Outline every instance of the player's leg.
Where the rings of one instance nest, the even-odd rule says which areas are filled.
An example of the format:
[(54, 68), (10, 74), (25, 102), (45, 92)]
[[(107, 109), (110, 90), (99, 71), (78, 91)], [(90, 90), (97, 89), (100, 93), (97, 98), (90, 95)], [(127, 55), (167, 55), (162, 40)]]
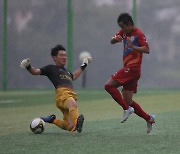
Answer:
[(82, 115), (83, 114), (79, 115), (76, 101), (77, 100), (77, 96), (75, 92), (74, 93), (71, 89), (65, 88), (58, 88), (56, 91), (56, 95), (55, 100), (56, 98), (56, 104), (57, 108), (59, 108), (62, 112), (64, 117), (64, 121), (67, 121), (68, 125), (68, 127), (66, 127), (66, 130), (71, 131), (77, 130), (79, 133), (80, 131), (81, 133), (84, 120), (84, 116)]
[(71, 129), (75, 128), (77, 121), (78, 115), (79, 115), (76, 102), (71, 96), (70, 99), (69, 97), (65, 106), (65, 109), (67, 109), (69, 114), (67, 118), (68, 120), (69, 126), (69, 130), (73, 130)]
[(68, 109), (69, 113), (68, 117), (67, 117), (69, 125), (69, 129), (72, 133), (75, 130), (80, 133), (82, 130), (83, 125), (84, 121), (84, 117), (81, 113), (81, 115), (79, 115), (77, 107), (77, 104), (75, 100), (73, 99), (75, 98), (70, 97), (67, 102), (66, 105), (66, 109)]
[(154, 115), (150, 115), (145, 112), (141, 107), (139, 104), (132, 100), (133, 95), (134, 91), (130, 91), (126, 90), (123, 89), (122, 91), (123, 97), (127, 104), (128, 104), (134, 108), (134, 113), (140, 117), (146, 120), (147, 124), (147, 133), (150, 133), (151, 132), (153, 123), (155, 123), (155, 117)]
[(49, 123), (53, 123), (53, 122), (56, 118), (56, 117), (53, 113), (52, 115), (45, 117), (41, 117), (41, 120), (42, 118), (44, 122)]
[(62, 112), (64, 117), (63, 120), (61, 120), (57, 119), (55, 115), (51, 115), (47, 117), (42, 117), (43, 120), (48, 123), (52, 123), (61, 128), (69, 131), (73, 131), (76, 129), (79, 133), (80, 131), (81, 133), (84, 120), (84, 116), (82, 115), (83, 114), (79, 115), (76, 102), (77, 98), (76, 92), (75, 94), (72, 90), (71, 90), (67, 88), (58, 88), (56, 91), (56, 95), (55, 100), (56, 98), (56, 104), (57, 108), (59, 108)]
[(121, 123), (125, 122), (128, 118), (130, 114), (131, 114), (134, 112), (134, 108), (131, 106), (132, 102), (132, 99), (134, 91), (126, 90), (125, 91), (123, 87), (122, 93), (124, 101), (130, 106), (133, 108), (129, 108), (128, 110), (125, 110), (123, 115)]
[(68, 120), (63, 120), (57, 119), (55, 115), (53, 113), (52, 115), (45, 117), (41, 117), (41, 120), (42, 118), (44, 122), (54, 124), (60, 128), (66, 130), (68, 129), (69, 125), (67, 121)]
[(119, 105), (121, 105), (124, 110), (124, 113), (122, 118), (121, 123), (125, 122), (134, 111), (134, 109), (127, 104), (122, 97), (122, 96), (118, 89), (117, 89), (120, 85), (120, 83), (115, 80), (111, 78), (106, 82), (105, 87), (105, 89), (112, 97)]
[[(57, 119), (55, 115), (51, 115), (47, 117), (43, 118), (42, 119), (46, 122), (55, 124), (57, 126), (62, 129), (67, 130), (72, 132), (73, 131), (77, 129), (78, 132), (81, 132), (82, 131), (82, 127), (84, 120), (84, 116), (81, 114), (80, 116), (78, 113), (76, 102), (73, 98), (69, 98), (64, 104), (66, 104), (65, 106), (66, 106), (64, 110), (62, 107), (58, 107), (62, 112), (64, 117), (63, 120), (61, 120)], [(63, 104), (63, 103), (57, 103), (59, 104)]]
[(146, 120), (147, 121), (151, 120), (150, 119), (150, 115), (147, 114), (142, 108), (139, 104), (134, 101), (133, 101), (131, 105), (134, 109), (135, 110), (135, 114), (136, 114), (140, 117)]
[(129, 108), (129, 105), (127, 105), (123, 98), (122, 97), (122, 96), (118, 89), (117, 88), (121, 86), (121, 84), (115, 80), (111, 78), (106, 82), (104, 89), (105, 87), (105, 89), (112, 97), (120, 106), (122, 106), (123, 109), (126, 110)]
[(137, 115), (145, 120), (146, 120), (147, 124), (147, 133), (150, 133), (152, 130), (152, 126), (155, 122), (155, 117), (156, 116), (147, 114), (137, 102), (133, 101), (134, 102), (130, 105), (134, 108), (135, 112), (136, 115), (137, 113)]
[(60, 128), (66, 130), (68, 130), (69, 126), (68, 121), (66, 120), (61, 120), (56, 118), (53, 122), (53, 124), (54, 124)]

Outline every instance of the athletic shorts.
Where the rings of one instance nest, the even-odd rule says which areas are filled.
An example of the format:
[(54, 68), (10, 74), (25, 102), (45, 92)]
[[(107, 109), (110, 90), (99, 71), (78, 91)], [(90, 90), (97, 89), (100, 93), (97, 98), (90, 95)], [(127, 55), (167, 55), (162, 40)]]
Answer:
[(56, 93), (55, 97), (57, 109), (58, 107), (62, 112), (64, 116), (64, 120), (68, 120), (67, 119), (69, 115), (69, 111), (67, 110), (66, 109), (66, 105), (69, 99), (73, 98), (76, 102), (77, 100), (77, 94), (70, 89), (69, 88), (65, 88), (61, 87), (63, 88), (58, 88), (56, 89)]
[(139, 66), (127, 66), (123, 68), (119, 70), (119, 71), (112, 75), (112, 79), (113, 79), (119, 82), (123, 87), (122, 91), (123, 90), (135, 91), (133, 92), (136, 93), (137, 91), (138, 81), (140, 77), (141, 71)]

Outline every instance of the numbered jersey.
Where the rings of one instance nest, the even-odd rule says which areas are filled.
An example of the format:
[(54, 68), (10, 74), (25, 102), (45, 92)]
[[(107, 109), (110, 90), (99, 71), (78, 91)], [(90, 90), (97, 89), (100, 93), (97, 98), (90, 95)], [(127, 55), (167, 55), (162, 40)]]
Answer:
[(48, 77), (49, 79), (53, 84), (56, 89), (59, 87), (68, 87), (73, 88), (72, 82), (73, 78), (73, 74), (66, 69), (65, 67), (61, 67), (54, 65), (48, 65), (42, 68), (40, 68), (41, 72), (41, 75), (44, 75)]
[(124, 31), (122, 30), (121, 30), (117, 33), (116, 34), (116, 35), (120, 35), (123, 39), (124, 48), (123, 55), (123, 62), (124, 66), (131, 65), (138, 66), (140, 67), (142, 62), (142, 58), (143, 54), (132, 49), (133, 48), (128, 48), (128, 42), (127, 38), (130, 38), (134, 46), (140, 46), (138, 47), (145, 46), (149, 49), (148, 43), (147, 43), (145, 35), (137, 28), (134, 28), (133, 32), (129, 35), (126, 35)]

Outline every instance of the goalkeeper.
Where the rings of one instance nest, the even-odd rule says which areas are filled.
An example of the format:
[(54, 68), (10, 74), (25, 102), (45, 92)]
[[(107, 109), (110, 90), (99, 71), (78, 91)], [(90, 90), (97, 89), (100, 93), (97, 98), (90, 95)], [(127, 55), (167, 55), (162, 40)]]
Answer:
[(31, 75), (42, 75), (47, 76), (54, 86), (55, 88), (55, 99), (57, 108), (58, 108), (62, 111), (63, 115), (63, 120), (61, 120), (57, 119), (55, 115), (53, 114), (47, 117), (42, 117), (42, 118), (45, 122), (54, 124), (62, 129), (72, 132), (76, 130), (80, 133), (82, 130), (84, 119), (84, 118), (83, 114), (79, 115), (77, 105), (77, 94), (73, 91), (72, 80), (76, 80), (81, 74), (90, 62), (91, 64), (92, 58), (88, 57), (84, 59), (82, 64), (78, 69), (74, 71), (74, 73), (69, 72), (65, 67), (67, 59), (67, 56), (65, 48), (61, 45), (57, 44), (54, 48), (51, 49), (51, 56), (55, 63), (55, 65), (48, 65), (44, 67), (40, 68), (35, 68), (31, 66), (29, 58), (25, 59), (22, 61), (20, 66), (27, 69)]

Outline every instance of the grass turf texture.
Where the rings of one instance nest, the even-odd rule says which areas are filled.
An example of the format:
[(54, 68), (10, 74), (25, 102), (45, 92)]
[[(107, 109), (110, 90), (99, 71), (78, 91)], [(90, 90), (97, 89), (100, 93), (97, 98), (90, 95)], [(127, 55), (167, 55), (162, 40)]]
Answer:
[(60, 129), (54, 125), (46, 124), (45, 131), (41, 134), (33, 134), (30, 130), (29, 125), (32, 119), (41, 116), (46, 116), (53, 113), (57, 115), (57, 117), (62, 118), (62, 115), (56, 107), (54, 101), (54, 91), (48, 90), (46, 91), (14, 91), (0, 92), (0, 153), (4, 154), (9, 153), (19, 154), (24, 153), (45, 153), (49, 154), (64, 153), (69, 154), (73, 153), (84, 154), (89, 154), (93, 153), (98, 154), (104, 153), (143, 154), (178, 154), (180, 150), (180, 104), (179, 100), (180, 90), (141, 90), (135, 95), (134, 99), (149, 113), (154, 113), (156, 116), (156, 123), (154, 126), (153, 132), (149, 135), (146, 134), (146, 125), (145, 121), (134, 114), (124, 123), (122, 125), (120, 122), (123, 111), (111, 98), (104, 90), (82, 90), (77, 91), (79, 98), (78, 102), (79, 112), (84, 114), (85, 118), (85, 121), (82, 133), (75, 133), (71, 134), (68, 132)]

